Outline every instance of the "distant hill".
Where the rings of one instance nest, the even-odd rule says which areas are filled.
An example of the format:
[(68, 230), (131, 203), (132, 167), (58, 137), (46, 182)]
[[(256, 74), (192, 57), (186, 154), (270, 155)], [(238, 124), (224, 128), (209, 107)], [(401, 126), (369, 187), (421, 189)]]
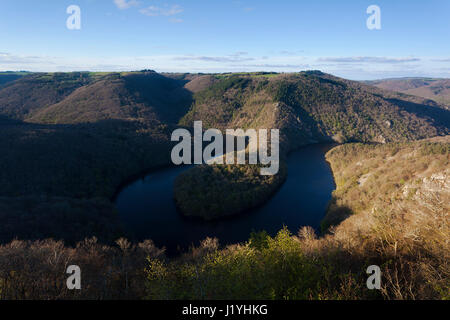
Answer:
[(14, 72), (8, 71), (6, 72), (0, 72), (0, 87), (1, 87), (10, 82), (14, 81), (23, 77), (28, 74), (30, 73), (26, 72)]
[(418, 96), (436, 101), (450, 106), (450, 79), (424, 78), (395, 78), (393, 79), (387, 79), (371, 81), (366, 81), (366, 83), (383, 89), (397, 91), (406, 94)]

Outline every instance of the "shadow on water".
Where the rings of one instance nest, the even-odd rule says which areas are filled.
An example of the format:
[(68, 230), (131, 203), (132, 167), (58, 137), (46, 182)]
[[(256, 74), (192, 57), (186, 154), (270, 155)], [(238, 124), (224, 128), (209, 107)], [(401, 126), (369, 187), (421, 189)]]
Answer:
[(243, 215), (224, 220), (209, 222), (187, 219), (180, 215), (173, 200), (173, 185), (176, 177), (190, 167), (176, 167), (163, 169), (149, 174), (124, 188), (117, 196), (116, 203), (122, 222), (128, 230), (137, 240), (152, 239), (158, 247), (165, 246), (169, 254), (174, 254), (180, 250), (184, 250), (193, 244), (198, 245), (200, 241), (208, 237), (217, 237), (222, 245), (230, 244), (248, 240), (250, 232), (265, 230), (272, 235), (276, 234), (283, 226), (287, 226), (293, 233), (297, 233), (300, 227), (307, 225), (319, 229), (320, 223), (323, 218), (335, 186), (331, 170), (323, 155), (332, 147), (328, 145), (312, 145), (300, 149), (291, 153), (288, 158), (288, 177), (285, 183), (280, 189), (266, 204)]

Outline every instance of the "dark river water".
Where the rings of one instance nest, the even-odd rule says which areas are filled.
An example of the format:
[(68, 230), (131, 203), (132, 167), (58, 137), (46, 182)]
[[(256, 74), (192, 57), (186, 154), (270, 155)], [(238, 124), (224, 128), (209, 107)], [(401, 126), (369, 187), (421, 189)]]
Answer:
[(288, 156), (288, 177), (285, 183), (275, 195), (264, 205), (245, 214), (221, 221), (207, 222), (188, 219), (183, 217), (176, 209), (173, 199), (173, 186), (176, 176), (188, 168), (176, 167), (164, 169), (150, 174), (128, 185), (121, 191), (116, 199), (116, 203), (120, 216), (121, 221), (129, 233), (137, 240), (152, 239), (158, 247), (166, 247), (169, 254), (174, 254), (180, 250), (185, 250), (192, 244), (198, 245), (200, 241), (208, 237), (217, 237), (222, 245), (246, 241), (252, 231), (259, 231), (264, 230), (274, 236), (283, 226), (287, 226), (295, 235), (300, 227), (308, 225), (318, 229), (323, 218), (333, 190), (335, 186), (331, 170), (323, 155), (332, 147), (328, 145), (311, 145), (293, 152)]

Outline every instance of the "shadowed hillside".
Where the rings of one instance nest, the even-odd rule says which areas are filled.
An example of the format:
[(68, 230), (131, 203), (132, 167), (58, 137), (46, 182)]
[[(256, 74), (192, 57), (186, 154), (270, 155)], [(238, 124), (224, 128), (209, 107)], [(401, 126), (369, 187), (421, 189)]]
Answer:
[[(0, 241), (8, 241), (15, 237), (26, 239), (36, 239), (47, 237), (77, 241), (86, 236), (95, 236), (108, 241), (118, 230), (116, 215), (110, 201), (119, 186), (135, 176), (156, 167), (170, 164), (170, 135), (179, 119), (190, 106), (191, 96), (179, 81), (162, 76), (153, 72), (120, 74), (91, 74), (85, 73), (63, 74), (34, 74), (11, 83), (0, 91), (0, 100), (6, 102), (0, 105), (0, 148), (2, 155), (0, 162), (0, 204), (2, 208), (2, 219), (5, 223), (0, 230)], [(80, 225), (86, 214), (91, 215), (89, 224)], [(21, 228), (15, 228), (17, 217), (21, 217)], [(106, 227), (103, 220), (106, 215), (110, 224)], [(31, 197), (29, 201), (15, 201), (27, 197)], [(55, 228), (49, 228), (49, 221), (53, 221)], [(58, 218), (58, 214), (66, 216)]]

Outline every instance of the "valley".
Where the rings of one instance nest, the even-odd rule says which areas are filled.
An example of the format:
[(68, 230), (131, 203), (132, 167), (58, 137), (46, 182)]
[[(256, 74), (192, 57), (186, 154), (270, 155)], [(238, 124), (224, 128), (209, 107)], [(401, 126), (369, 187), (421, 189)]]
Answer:
[[(314, 71), (286, 74), (266, 73), (210, 74), (162, 74), (147, 70), (138, 72), (93, 73), (89, 72), (0, 74), (0, 264), (0, 294), (3, 299), (18, 294), (15, 285), (24, 286), (26, 297), (44, 297), (38, 283), (26, 280), (33, 275), (24, 272), (19, 279), (11, 271), (21, 268), (28, 261), (8, 259), (11, 255), (33, 257), (46, 278), (48, 256), (56, 251), (65, 258), (51, 267), (62, 268), (59, 263), (75, 260), (92, 271), (92, 279), (88, 279), (87, 296), (94, 299), (123, 286), (124, 276), (136, 286), (117, 298), (190, 299), (374, 298), (374, 294), (363, 287), (361, 270), (369, 263), (380, 264), (388, 274), (401, 274), (406, 285), (398, 288), (400, 279), (389, 279), (375, 298), (447, 298), (448, 294), (448, 196), (450, 113), (444, 101), (400, 93)], [(171, 151), (176, 144), (170, 139), (173, 130), (182, 129), (192, 132), (195, 121), (202, 121), (204, 129), (280, 129), (280, 169), (277, 175), (264, 178), (258, 174), (258, 165), (202, 165), (188, 168), (172, 167)], [(317, 150), (323, 144), (340, 144), (325, 153), (332, 170)], [(49, 296), (76, 298), (61, 287)], [(111, 264), (111, 279), (101, 269), (102, 262)], [(190, 219), (181, 216), (174, 203), (188, 215)], [(325, 182), (314, 189), (312, 179)], [(237, 228), (236, 236), (227, 235), (231, 228)], [(102, 279), (102, 290), (94, 283)], [(312, 181), (300, 181), (303, 175)], [(316, 174), (313, 168), (324, 170)]]

